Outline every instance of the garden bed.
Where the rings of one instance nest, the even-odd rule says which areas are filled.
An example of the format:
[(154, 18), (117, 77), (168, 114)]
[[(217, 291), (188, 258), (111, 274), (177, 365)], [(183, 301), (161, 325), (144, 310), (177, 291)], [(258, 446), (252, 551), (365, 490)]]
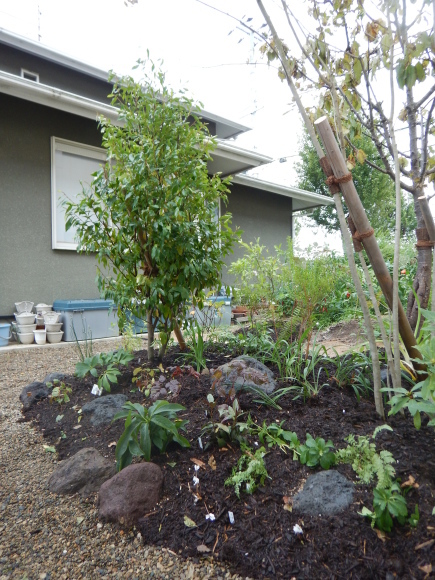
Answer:
[[(418, 433), (409, 418), (396, 417), (391, 420), (392, 432), (382, 431), (376, 438), (377, 448), (391, 451), (395, 459), (396, 476), (405, 481), (413, 476), (419, 487), (412, 487), (407, 495), (409, 513), (419, 504), (420, 520), (416, 528), (395, 526), (391, 533), (384, 535), (371, 528), (369, 521), (358, 514), (364, 506), (372, 508), (372, 487), (356, 485), (353, 503), (347, 510), (330, 517), (295, 514), (291, 508), (291, 500), (314, 470), (308, 468), (275, 447), (268, 450), (265, 461), (270, 479), (252, 495), (242, 493), (240, 500), (225, 482), (242, 453), (235, 442), (220, 449), (216, 444), (202, 451), (198, 439), (206, 422), (207, 398), (211, 385), (210, 375), (183, 374), (176, 376), (182, 387), (177, 397), (171, 400), (187, 407), (180, 417), (189, 420), (185, 435), (191, 443), (191, 449), (182, 449), (173, 443), (165, 455), (153, 455), (153, 461), (161, 466), (165, 476), (163, 497), (154, 512), (146, 515), (138, 525), (145, 543), (164, 546), (180, 555), (201, 558), (213, 558), (224, 561), (241, 574), (256, 578), (424, 578), (431, 574), (431, 565), (435, 566), (435, 518), (431, 515), (435, 500), (435, 460), (432, 429), (424, 427)], [(238, 396), (241, 409), (259, 425), (284, 422), (284, 428), (296, 432), (300, 440), (304, 442), (306, 433), (332, 440), (336, 447), (344, 447), (347, 434), (369, 435), (383, 422), (376, 416), (373, 403), (363, 399), (358, 402), (353, 391), (327, 385), (318, 394), (305, 402), (288, 395), (279, 400), (281, 411), (254, 402), (251, 393)], [(124, 421), (120, 420), (102, 428), (93, 427), (86, 415), (78, 423), (79, 411), (85, 403), (94, 399), (90, 392), (94, 380), (70, 377), (64, 381), (72, 387), (70, 401), (61, 405), (43, 400), (25, 414), (25, 419), (33, 422), (43, 433), (48, 445), (54, 445), (61, 459), (71, 456), (83, 447), (95, 447), (104, 455), (114, 459), (116, 442), (122, 433)], [(132, 392), (133, 369), (146, 362), (146, 352), (138, 352), (111, 393), (124, 393), (133, 402), (150, 403), (140, 391)], [(231, 354), (206, 352), (208, 368), (215, 368), (231, 359)], [(349, 465), (333, 467), (353, 481), (357, 478)], [(165, 357), (164, 368), (176, 366), (177, 348)], [(186, 527), (185, 516), (196, 523), (196, 527)], [(234, 525), (229, 524), (228, 511), (234, 514)], [(295, 534), (293, 529), (297, 523), (303, 534)], [(194, 475), (199, 479), (198, 487), (193, 484)], [(210, 512), (216, 520), (205, 519)], [(200, 438), (205, 448), (207, 436)], [(320, 382), (328, 381), (325, 373)], [(194, 493), (201, 497), (195, 503)], [(252, 438), (249, 443), (255, 448), (255, 442)]]

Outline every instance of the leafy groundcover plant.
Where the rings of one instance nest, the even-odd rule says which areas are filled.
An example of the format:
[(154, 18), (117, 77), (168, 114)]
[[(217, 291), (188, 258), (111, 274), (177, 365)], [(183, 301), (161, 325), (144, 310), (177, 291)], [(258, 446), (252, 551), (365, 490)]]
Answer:
[(121, 349), (114, 352), (102, 353), (86, 358), (81, 362), (77, 363), (75, 373), (80, 379), (89, 374), (98, 379), (97, 384), (100, 389), (104, 388), (107, 392), (111, 392), (111, 383), (117, 383), (117, 378), (121, 373), (117, 367), (121, 365), (126, 365), (134, 358), (132, 354)]
[[(266, 451), (264, 447), (259, 448), (255, 452), (247, 446), (243, 445), (241, 447), (243, 453), (237, 464), (233, 469), (231, 477), (225, 481), (225, 485), (233, 485), (238, 498), (240, 498), (240, 492), (241, 488), (248, 494), (252, 494), (257, 488), (259, 484), (264, 485), (265, 479), (269, 476), (266, 469), (264, 458)], [(243, 489), (242, 484), (245, 484)]]
[(178, 412), (185, 410), (184, 406), (167, 402), (163, 400), (158, 400), (148, 408), (136, 403), (127, 402), (121, 411), (115, 415), (114, 420), (125, 418), (125, 429), (116, 446), (115, 457), (117, 461), (117, 470), (119, 471), (130, 464), (134, 456), (143, 457), (146, 461), (150, 461), (152, 445), (158, 448), (160, 452), (164, 452), (171, 441), (175, 441), (183, 447), (190, 447), (189, 441), (179, 433), (179, 429), (183, 429), (188, 421), (175, 418)]

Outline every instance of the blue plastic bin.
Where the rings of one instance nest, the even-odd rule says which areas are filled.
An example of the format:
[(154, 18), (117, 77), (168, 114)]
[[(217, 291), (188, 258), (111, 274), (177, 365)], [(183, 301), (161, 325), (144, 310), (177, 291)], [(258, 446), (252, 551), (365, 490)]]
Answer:
[(11, 324), (7, 323), (1, 323), (0, 326), (0, 347), (7, 346), (11, 337)]
[(63, 340), (68, 342), (75, 341), (74, 330), (78, 340), (93, 339), (112, 337), (119, 335), (117, 309), (112, 300), (92, 299), (80, 299), (78, 300), (56, 300), (53, 304), (53, 310), (62, 314), (60, 320), (63, 324), (62, 330), (64, 331)]

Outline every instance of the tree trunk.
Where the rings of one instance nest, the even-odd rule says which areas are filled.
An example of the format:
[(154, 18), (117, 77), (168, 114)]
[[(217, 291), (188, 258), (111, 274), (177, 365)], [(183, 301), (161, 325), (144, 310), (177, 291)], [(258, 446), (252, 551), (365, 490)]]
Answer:
[[(420, 212), (416, 206), (416, 212), (418, 221), (418, 227), (416, 231), (417, 241), (417, 271), (414, 279), (413, 286), (414, 293), (411, 289), (408, 296), (407, 311), (407, 317), (412, 328), (415, 332), (418, 318), (418, 307), (426, 309), (428, 305), (431, 287), (432, 250), (430, 246), (425, 246), (424, 242), (429, 241), (429, 235)], [(420, 247), (419, 242), (423, 242)], [(414, 205), (419, 205), (418, 202)]]
[(148, 346), (147, 350), (148, 354), (148, 362), (151, 364), (155, 363), (154, 362), (154, 349), (153, 345), (154, 341), (154, 329), (151, 311), (147, 311), (147, 322), (148, 342)]

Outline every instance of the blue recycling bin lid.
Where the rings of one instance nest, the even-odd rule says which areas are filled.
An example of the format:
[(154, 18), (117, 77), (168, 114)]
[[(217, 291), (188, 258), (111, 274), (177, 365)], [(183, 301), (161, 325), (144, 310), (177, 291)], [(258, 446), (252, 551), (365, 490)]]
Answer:
[(108, 310), (114, 306), (114, 300), (92, 299), (76, 299), (74, 300), (55, 300), (53, 303), (53, 310), (58, 311), (77, 311), (88, 310), (86, 311), (95, 310)]

